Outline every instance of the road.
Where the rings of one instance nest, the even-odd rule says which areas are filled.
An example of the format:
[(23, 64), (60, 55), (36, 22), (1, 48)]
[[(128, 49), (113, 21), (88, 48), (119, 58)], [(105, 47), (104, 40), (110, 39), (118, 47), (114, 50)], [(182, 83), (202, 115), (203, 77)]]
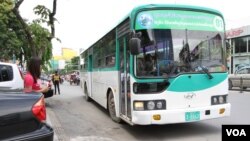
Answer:
[(161, 141), (165, 140), (172, 141), (221, 141), (221, 125), (226, 124), (250, 124), (250, 112), (248, 109), (250, 106), (250, 92), (245, 92), (241, 93), (238, 91), (230, 91), (229, 96), (229, 101), (232, 105), (231, 116), (223, 118), (203, 121), (192, 123), (187, 123), (164, 125), (138, 126), (131, 126), (125, 123), (119, 124), (115, 123), (110, 119), (107, 111), (94, 102), (86, 102), (82, 93), (80, 86), (70, 85), (66, 82), (61, 85), (61, 95), (56, 95), (52, 98), (46, 99), (47, 113), (56, 134), (56, 140), (65, 141), (117, 141), (115, 140), (124, 141), (140, 141), (144, 140), (153, 141)]

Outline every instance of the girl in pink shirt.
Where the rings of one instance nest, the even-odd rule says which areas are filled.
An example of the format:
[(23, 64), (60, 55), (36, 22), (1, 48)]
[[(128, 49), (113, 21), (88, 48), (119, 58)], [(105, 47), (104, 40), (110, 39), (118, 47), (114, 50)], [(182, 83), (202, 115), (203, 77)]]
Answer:
[(28, 71), (24, 78), (24, 92), (28, 92), (26, 93), (33, 92), (37, 92), (44, 93), (48, 91), (49, 89), (50, 88), (46, 87), (47, 86), (41, 87), (38, 83), (38, 79), (40, 78), (41, 72), (41, 59), (37, 57), (32, 57), (29, 62), (27, 67)]

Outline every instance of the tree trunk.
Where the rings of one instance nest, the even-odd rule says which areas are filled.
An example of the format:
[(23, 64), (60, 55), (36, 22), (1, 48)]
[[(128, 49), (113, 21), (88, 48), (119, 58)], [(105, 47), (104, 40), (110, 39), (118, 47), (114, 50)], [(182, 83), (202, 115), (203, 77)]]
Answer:
[[(36, 46), (32, 37), (32, 34), (27, 23), (24, 21), (19, 12), (19, 8), (22, 3), (25, 0), (21, 0), (17, 1), (14, 8), (13, 7), (13, 12), (21, 24), (26, 35), (28, 42), (30, 48), (32, 52), (32, 56), (42, 56), (44, 52), (44, 50), (40, 51), (38, 51), (36, 50)], [(54, 17), (56, 13), (57, 5), (57, 0), (54, 0), (53, 3), (53, 9), (52, 13), (49, 14), (49, 22), (48, 20), (50, 27), (51, 25), (51, 34), (48, 38), (48, 39), (50, 43), (55, 36), (55, 30), (54, 21)]]
[(51, 36), (49, 38), (50, 43), (55, 36), (55, 30), (54, 21), (54, 17), (56, 14), (57, 4), (57, 0), (54, 0), (53, 3), (53, 9), (52, 13), (49, 14), (49, 21), (51, 28)]
[(32, 56), (37, 56), (37, 54), (34, 42), (32, 36), (31, 32), (29, 31), (28, 26), (25, 22), (21, 16), (19, 12), (19, 8), (22, 3), (24, 0), (20, 0), (15, 4), (15, 8), (14, 6), (13, 12), (17, 18), (20, 22), (23, 28), (27, 38), (29, 45), (30, 49), (31, 47), (32, 52)]

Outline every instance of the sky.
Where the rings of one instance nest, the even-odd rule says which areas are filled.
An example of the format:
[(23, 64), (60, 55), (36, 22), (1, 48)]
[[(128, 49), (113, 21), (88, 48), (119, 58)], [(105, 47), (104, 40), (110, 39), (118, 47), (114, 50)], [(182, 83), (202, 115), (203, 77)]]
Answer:
[[(135, 7), (144, 4), (179, 4), (199, 6), (211, 8), (215, 9), (221, 12), (224, 16), (225, 21), (227, 30), (244, 26), (250, 25), (249, 5), (247, 0), (57, 0), (57, 12), (55, 17), (58, 21), (55, 26), (56, 31), (54, 35), (62, 41), (60, 42), (53, 40), (53, 55), (60, 55), (62, 46), (64, 48), (71, 48), (77, 51), (81, 48), (86, 49), (110, 30), (116, 25)], [(37, 18), (33, 13), (33, 8), (37, 5), (44, 5), (52, 10), (53, 0), (24, 0), (20, 8), (20, 10), (22, 17), (31, 21)]]

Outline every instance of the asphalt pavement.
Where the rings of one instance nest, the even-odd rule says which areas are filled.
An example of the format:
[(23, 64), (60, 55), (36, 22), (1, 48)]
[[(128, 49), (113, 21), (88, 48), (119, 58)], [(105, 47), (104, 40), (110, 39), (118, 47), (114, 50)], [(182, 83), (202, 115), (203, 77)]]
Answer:
[[(110, 138), (107, 138), (99, 136), (93, 136), (97, 134), (88, 135), (78, 134), (83, 136), (76, 136), (73, 138), (68, 137), (65, 133), (66, 128), (65, 130), (62, 126), (59, 119), (63, 117), (55, 114), (57, 111), (58, 113), (56, 106), (62, 106), (60, 105), (56, 105), (56, 102), (60, 100), (66, 99), (67, 100), (63, 102), (69, 104), (71, 99), (70, 99), (72, 95), (79, 95), (81, 91), (77, 90), (80, 89), (80, 86), (71, 86), (66, 81), (65, 83), (61, 85), (62, 92), (61, 95), (55, 95), (51, 98), (49, 98), (45, 99), (46, 103), (47, 113), (47, 123), (53, 127), (54, 131), (54, 141), (114, 141)], [(246, 105), (246, 102), (242, 101), (242, 99), (248, 99), (249, 95), (249, 90), (241, 92), (237, 89), (233, 89), (235, 90), (229, 91), (230, 95), (230, 102), (235, 105), (233, 105), (232, 110), (232, 115), (228, 118), (221, 119), (209, 121), (205, 121), (201, 122), (199, 128), (202, 124), (201, 123), (210, 123), (211, 121), (211, 124), (216, 123), (213, 127), (217, 127), (217, 125), (220, 125), (223, 119), (223, 123), (238, 123), (236, 124), (245, 123), (249, 123), (249, 119), (248, 118), (244, 119), (238, 116), (238, 115), (242, 115), (244, 117), (249, 117), (248, 112), (237, 113), (241, 111), (237, 110), (238, 109), (243, 109), (247, 108), (249, 104)], [(138, 134), (134, 134), (136, 135), (139, 134), (135, 127), (131, 128), (129, 128), (128, 133), (129, 135), (133, 135), (134, 132)], [(162, 127), (157, 127), (159, 128), (168, 129), (168, 126), (160, 126)], [(141, 128), (146, 131), (146, 129), (151, 127), (139, 127), (137, 128)], [(194, 134), (195, 137), (199, 137), (198, 141), (199, 139), (200, 141), (200, 136), (204, 136), (202, 135), (198, 135)], [(210, 133), (213, 135), (215, 139), (217, 139), (217, 135)], [(72, 132), (76, 131), (78, 130), (73, 130), (71, 126), (70, 131), (72, 130)], [(211, 135), (208, 135), (208, 139), (209, 137), (212, 139)], [(72, 93), (73, 90), (76, 93)], [(195, 124), (191, 124), (196, 127)], [(129, 133), (129, 132), (133, 132), (130, 134)], [(100, 111), (97, 113), (101, 113)], [(174, 134), (178, 134), (176, 133), (174, 132)], [(178, 133), (181, 135), (183, 134)], [(88, 126), (88, 124), (85, 125)], [(242, 104), (237, 104), (240, 103)], [(89, 104), (92, 105), (94, 104)], [(69, 89), (70, 86), (70, 90)]]

